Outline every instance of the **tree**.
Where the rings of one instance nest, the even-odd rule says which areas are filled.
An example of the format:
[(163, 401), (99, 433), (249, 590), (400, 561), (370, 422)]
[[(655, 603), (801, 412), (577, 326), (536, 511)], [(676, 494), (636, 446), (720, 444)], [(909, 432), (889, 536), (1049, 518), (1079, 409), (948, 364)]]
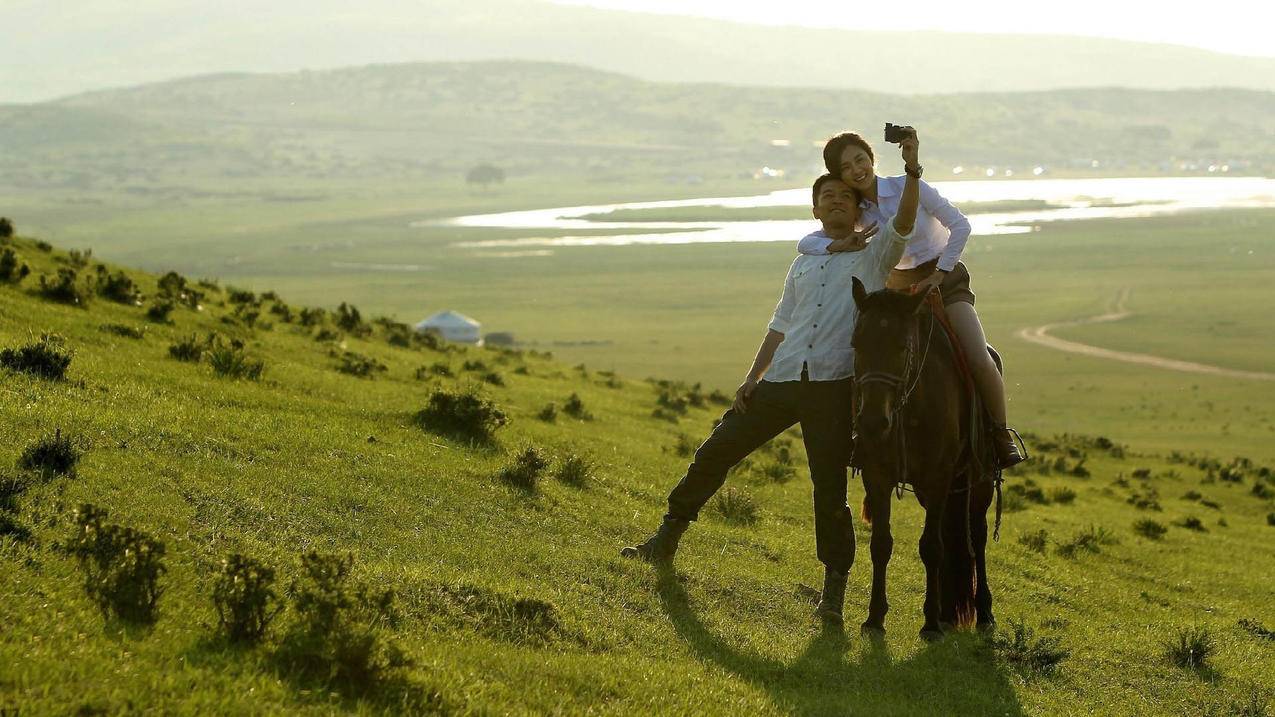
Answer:
[[(11, 238), (14, 234), (14, 227), (12, 221), (6, 217), (0, 217), (0, 238)], [(503, 172), (502, 174), (502, 182), (503, 180)]]
[(485, 186), (491, 184), (503, 183), (506, 179), (506, 175), (503, 169), (490, 164), (480, 164), (469, 170), (466, 176), (466, 182), (469, 184), (475, 184)]

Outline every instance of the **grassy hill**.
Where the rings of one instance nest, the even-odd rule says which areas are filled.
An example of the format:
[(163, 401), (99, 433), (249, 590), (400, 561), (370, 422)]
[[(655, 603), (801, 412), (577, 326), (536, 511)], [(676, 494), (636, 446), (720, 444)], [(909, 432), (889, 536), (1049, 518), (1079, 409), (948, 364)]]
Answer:
[(1040, 164), (1053, 174), (1137, 174), (1205, 173), (1207, 166), (1226, 164), (1232, 173), (1262, 174), (1275, 168), (1275, 93), (1230, 89), (1163, 91), (1099, 88), (1034, 92), (897, 95), (857, 89), (794, 89), (721, 84), (659, 83), (572, 65), (496, 61), (368, 66), (316, 72), (210, 75), (79, 95), (51, 103), (0, 106), (0, 147), (7, 156), (0, 192), (17, 197), (35, 193), (114, 205), (217, 199), (312, 203), (357, 194), (394, 194), (424, 182), (460, 182), (467, 170), (481, 162), (496, 163), (512, 177), (539, 177), (562, 183), (639, 184), (654, 181), (721, 186), (769, 166), (804, 178), (820, 165), (816, 146), (840, 128), (858, 128), (876, 140), (886, 119), (923, 127), (931, 175), (942, 178), (953, 166), (1015, 168), (1020, 175)]
[[(569, 366), (542, 354), (428, 345), (391, 323), (343, 312), (308, 313), (276, 296), (113, 267), (21, 237), (3, 243), (33, 274), (0, 286), (0, 351), (38, 344), (43, 331), (60, 335), (45, 349), (71, 357), (62, 381), (0, 369), (0, 424), (10, 439), (0, 449), (0, 709), (22, 713), (305, 713), (906, 714), (1269, 714), (1275, 657), (1269, 579), (1275, 564), (1271, 466), (1212, 454), (1206, 442), (1181, 441), (1174, 452), (1127, 441), (1118, 422), (1107, 435), (1032, 435), (1034, 460), (1008, 478), (1003, 539), (988, 550), (1001, 637), (957, 633), (932, 646), (919, 642), (921, 570), (915, 551), (920, 514), (910, 497), (898, 505), (888, 638), (881, 645), (817, 627), (810, 616), (821, 570), (814, 558), (809, 496), (799, 436), (785, 434), (729, 479), (736, 507), (714, 504), (688, 534), (675, 572), (666, 575), (618, 558), (617, 547), (645, 535), (662, 513), (664, 496), (722, 406), (690, 386), (661, 385)], [(147, 546), (131, 527), (164, 544), (155, 621), (105, 618), (89, 595), (76, 557), (76, 507), (87, 503), (108, 511), (101, 532)], [(232, 646), (217, 635), (222, 559), (243, 554), (273, 569), (282, 611), (256, 646)], [(474, 442), (420, 422), (418, 411), (472, 384), (509, 418), (491, 441)], [(300, 556), (310, 551), (355, 555), (351, 578), (306, 578)], [(868, 575), (862, 549), (846, 606), (852, 622), (866, 612)], [(503, 470), (530, 446), (548, 460), (544, 472)], [(9, 353), (6, 366), (49, 366)], [(1208, 644), (1206, 659), (1192, 667), (1190, 648)], [(392, 611), (374, 599), (385, 589), (395, 593)], [(562, 470), (571, 455), (588, 469)]]
[[(356, 12), (334, 0), (279, 0), (266, 13), (249, 0), (227, 0), (214, 6), (187, 0), (69, 0), (56, 8), (33, 0), (11, 0), (0, 7), (0, 26), (38, 30), (16, 34), (0, 47), (0, 66), (11, 68), (0, 96), (5, 101), (41, 100), (91, 89), (168, 79), (177, 76), (241, 70), (274, 72), (361, 64), (518, 58), (585, 64), (658, 81), (740, 82), (772, 86), (822, 86), (911, 93), (1036, 90), (1102, 85), (1157, 89), (1220, 86), (1275, 90), (1275, 59), (1243, 57), (1186, 47), (1090, 37), (929, 32), (874, 32), (752, 25), (709, 19), (566, 6), (539, 0), (435, 0), (425, 3), (366, 0)], [(839, 60), (831, 48), (853, 48), (854, 73), (823, 70), (830, 58)], [(1232, 20), (1241, 23), (1261, 20), (1237, 14)]]

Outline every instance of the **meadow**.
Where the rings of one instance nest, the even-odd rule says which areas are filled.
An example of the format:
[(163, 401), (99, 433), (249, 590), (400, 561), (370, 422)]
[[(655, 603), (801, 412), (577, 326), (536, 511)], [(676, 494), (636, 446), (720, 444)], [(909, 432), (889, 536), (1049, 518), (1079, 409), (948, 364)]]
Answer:
[[(1014, 327), (1102, 312), (1120, 287), (1133, 287), (1130, 307), (1157, 327), (1224, 316), (1206, 347), (1169, 330), (1154, 349), (1219, 364), (1242, 359), (1252, 349), (1270, 264), (1259, 260), (1273, 213), (1239, 212), (1158, 220), (1047, 226), (1029, 236), (979, 239), (969, 258), (985, 319), (1009, 360), (1014, 415), (1036, 457), (1008, 477), (1001, 541), (988, 550), (1000, 632), (991, 638), (960, 631), (933, 645), (918, 641), (922, 569), (915, 553), (920, 513), (909, 495), (898, 507), (887, 638), (880, 644), (818, 626), (810, 615), (819, 579), (799, 435), (790, 431), (730, 477), (732, 504), (714, 503), (685, 539), (675, 571), (661, 572), (617, 557), (618, 547), (644, 537), (663, 512), (663, 498), (723, 405), (709, 387), (728, 388), (759, 337), (792, 247), (784, 245), (583, 248), (503, 261), (446, 248), (450, 230), (427, 234), (438, 270), (420, 274), (452, 302), (507, 307), (488, 328), (519, 327), (519, 310), (553, 337), (610, 338), (611, 345), (546, 347), (556, 354), (445, 347), (409, 340), (389, 321), (371, 321), (403, 287), (364, 275), (302, 273), (343, 256), (335, 226), (314, 229), (321, 245), (294, 274), (245, 274), (254, 293), (190, 279), (203, 310), (179, 304), (161, 318), (158, 275), (125, 268), (142, 305), (87, 294), (83, 306), (54, 302), (38, 277), (77, 267), (83, 289), (97, 262), (20, 237), (5, 244), (34, 271), (20, 283), (0, 284), (0, 349), (17, 350), (54, 331), (71, 359), (62, 381), (34, 376), (9, 357), (0, 373), (0, 424), (13, 439), (0, 446), (4, 535), (0, 535), (0, 708), (22, 714), (198, 713), (997, 714), (1269, 714), (1275, 657), (1269, 581), (1275, 562), (1269, 385), (1158, 372), (1058, 354), (1010, 339)], [(102, 613), (74, 556), (75, 509), (86, 502), (107, 510), (111, 522), (142, 531), (165, 546), (157, 616), (139, 621)], [(384, 665), (366, 674), (346, 670), (358, 655), (327, 651), (298, 662), (296, 637), (314, 616), (300, 555), (309, 551), (354, 555), (352, 582), (395, 593), (392, 611), (338, 610), (337, 634), (370, 635)], [(213, 603), (229, 554), (243, 554), (275, 570), (278, 613), (257, 645), (228, 642)], [(460, 437), (420, 418), (423, 407), (473, 385), (509, 418), (489, 442)], [(358, 261), (425, 261), (417, 240), (392, 239), (389, 220), (382, 236), (362, 234)], [(78, 456), (68, 471), (33, 462), (32, 446), (66, 437)], [(263, 362), (260, 377), (227, 378), (227, 362), (199, 356), (200, 346)], [(863, 549), (849, 584), (850, 624), (866, 613), (868, 576)], [(357, 303), (362, 318), (332, 312), (306, 326), (302, 304)], [(647, 373), (707, 382), (704, 388), (641, 380)], [(1073, 337), (1097, 342), (1108, 327), (1083, 327)], [(549, 465), (518, 461), (529, 447)], [(717, 335), (693, 330), (720, 317)]]

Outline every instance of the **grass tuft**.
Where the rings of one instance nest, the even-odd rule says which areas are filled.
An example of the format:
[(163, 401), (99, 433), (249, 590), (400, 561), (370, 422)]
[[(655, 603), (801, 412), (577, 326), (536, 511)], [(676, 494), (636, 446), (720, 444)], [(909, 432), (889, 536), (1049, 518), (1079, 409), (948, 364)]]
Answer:
[(1045, 552), (1048, 538), (1048, 532), (1044, 529), (1040, 529), (1036, 531), (1019, 535), (1018, 542), (1034, 552), (1042, 554)]
[(1209, 658), (1216, 652), (1217, 645), (1210, 631), (1204, 627), (1197, 626), (1189, 628), (1181, 628), (1172, 636), (1164, 641), (1162, 645), (1166, 658), (1173, 664), (1184, 669), (1207, 670)]
[(28, 445), (24, 450), (18, 461), (19, 468), (38, 472), (45, 476), (73, 475), (77, 464), (82, 454), (75, 441), (63, 435), (58, 428), (53, 436), (45, 436)]
[(78, 306), (82, 306), (88, 303), (90, 293), (80, 284), (78, 273), (75, 269), (63, 267), (58, 269), (55, 276), (41, 275), (39, 283), (39, 295), (50, 301)]
[(83, 504), (74, 513), (75, 531), (66, 545), (67, 552), (76, 558), (85, 576), (85, 591), (106, 617), (114, 617), (128, 623), (149, 624), (155, 621), (161, 589), (158, 584), (159, 577), (166, 571), (161, 561), (165, 553), (164, 545), (147, 534), (130, 527), (107, 523), (107, 512), (90, 504)]
[(1206, 532), (1207, 529), (1202, 521), (1197, 516), (1187, 516), (1175, 524), (1180, 527), (1199, 532)]
[(256, 560), (237, 553), (223, 559), (214, 582), (212, 598), (218, 617), (219, 629), (229, 642), (244, 644), (257, 644), (262, 640), (270, 624), (281, 608), (276, 606), (277, 596), (273, 590), (274, 570)]
[(1059, 555), (1068, 558), (1073, 558), (1081, 551), (1096, 553), (1100, 552), (1100, 546), (1113, 544), (1117, 542), (1114, 536), (1105, 528), (1098, 526), (1092, 526), (1078, 533), (1065, 543), (1059, 543), (1056, 548)]
[(555, 404), (551, 402), (543, 407), (537, 414), (537, 419), (548, 423), (552, 423), (556, 422), (558, 412)]
[(72, 360), (72, 354), (63, 348), (63, 340), (58, 335), (45, 333), (39, 340), (20, 347), (0, 350), (0, 365), (12, 371), (24, 373), (42, 379), (56, 381), (64, 379), (66, 371)]
[(538, 482), (549, 462), (539, 450), (533, 446), (528, 446), (523, 449), (508, 463), (499, 470), (496, 476), (501, 481), (527, 491), (534, 491)]
[(593, 466), (589, 460), (575, 453), (570, 453), (561, 459), (554, 473), (554, 477), (559, 481), (574, 487), (583, 487), (593, 476)]
[(343, 351), (339, 357), (337, 367), (338, 372), (362, 378), (372, 378), (376, 373), (388, 371), (386, 365), (372, 358), (350, 351)]
[(1067, 505), (1073, 503), (1077, 495), (1076, 491), (1067, 487), (1060, 487), (1052, 490), (1049, 494), (1049, 500), (1054, 503), (1062, 505)]
[(739, 525), (753, 525), (759, 521), (759, 509), (753, 498), (743, 490), (735, 487), (728, 487), (723, 490), (713, 499), (712, 509), (728, 523)]
[(99, 328), (103, 331), (119, 337), (139, 340), (145, 338), (145, 328), (140, 326), (129, 326), (124, 324), (112, 323), (99, 325)]
[(217, 376), (233, 379), (238, 379), (242, 378), (254, 381), (259, 380), (264, 372), (265, 365), (263, 360), (249, 358), (245, 352), (243, 343), (237, 340), (233, 340), (227, 343), (218, 338), (213, 340), (206, 353), (210, 365)]
[(427, 406), (415, 415), (416, 422), (427, 431), (465, 440), (485, 442), (493, 439), (495, 431), (507, 423), (507, 415), (493, 403), (471, 390), (462, 392), (439, 389), (431, 395)]
[(1023, 621), (1011, 620), (1009, 632), (997, 632), (991, 643), (999, 659), (1003, 661), (1025, 677), (1054, 674), (1061, 662), (1070, 656), (1070, 652), (1062, 648), (1060, 637), (1036, 637), (1032, 628), (1028, 627)]
[(1136, 521), (1133, 525), (1134, 532), (1150, 540), (1160, 540), (1167, 532), (1167, 527), (1153, 519), (1147, 518)]
[(588, 411), (579, 395), (573, 392), (564, 404), (562, 411), (570, 416), (579, 420), (593, 420), (593, 415)]

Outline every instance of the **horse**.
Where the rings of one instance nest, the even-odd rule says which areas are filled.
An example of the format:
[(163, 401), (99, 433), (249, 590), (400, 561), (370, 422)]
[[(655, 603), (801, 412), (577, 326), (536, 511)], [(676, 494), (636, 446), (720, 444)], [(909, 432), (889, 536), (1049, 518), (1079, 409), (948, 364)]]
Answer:
[(855, 465), (861, 469), (864, 487), (863, 518), (872, 528), (870, 548), (873, 570), (869, 615), (861, 627), (865, 635), (882, 636), (889, 606), (886, 595), (886, 571), (894, 547), (890, 527), (891, 493), (909, 484), (926, 514), (919, 550), (926, 574), (922, 639), (937, 640), (946, 630), (975, 623), (981, 631), (995, 627), (985, 556), (988, 533), (987, 515), (994, 493), (999, 495), (999, 473), (983, 432), (982, 409), (968, 380), (959, 370), (959, 354), (923, 293), (911, 294), (885, 289), (868, 294), (856, 277), (852, 289), (859, 315), (851, 343), (855, 352)]

